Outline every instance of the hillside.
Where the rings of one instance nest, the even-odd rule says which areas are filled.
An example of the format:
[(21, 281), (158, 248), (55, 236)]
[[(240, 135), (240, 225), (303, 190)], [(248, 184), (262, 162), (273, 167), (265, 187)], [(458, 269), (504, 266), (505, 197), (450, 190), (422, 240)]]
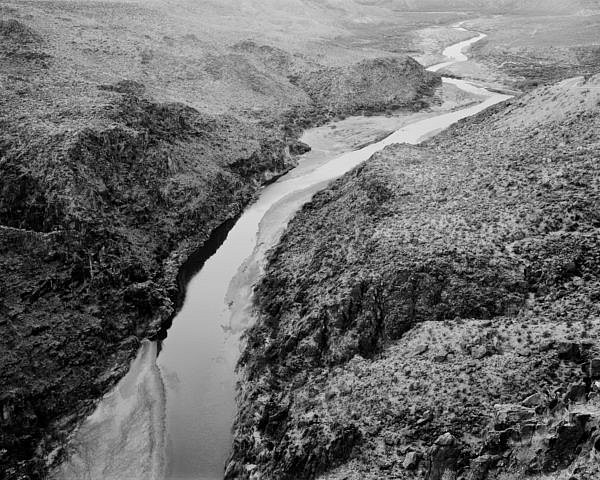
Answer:
[(583, 9), (597, 6), (596, 0), (570, 0), (566, 1), (556, 0), (498, 0), (494, 1), (486, 0), (452, 0), (448, 1), (440, 0), (372, 0), (361, 3), (375, 4), (388, 7), (394, 10), (402, 11), (441, 12), (456, 10), (469, 12), (486, 13), (532, 13), (555, 14), (571, 14)]
[(597, 155), (600, 148), (600, 75), (586, 80), (580, 77), (534, 91), (462, 122), (421, 146), (392, 145), (312, 198), (290, 224), (279, 245), (271, 251), (265, 275), (255, 290), (258, 322), (248, 333), (240, 367), (242, 375), (234, 450), (226, 478), (293, 479), (297, 478), (352, 479), (386, 478), (563, 479), (598, 477), (597, 451), (600, 312), (598, 308), (600, 197)]

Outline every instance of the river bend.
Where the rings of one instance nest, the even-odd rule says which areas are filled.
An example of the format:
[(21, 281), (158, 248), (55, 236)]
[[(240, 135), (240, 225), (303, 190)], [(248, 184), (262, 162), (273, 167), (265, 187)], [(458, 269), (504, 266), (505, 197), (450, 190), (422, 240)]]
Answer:
[[(252, 288), (261, 275), (266, 251), (276, 244), (291, 217), (313, 194), (390, 144), (399, 143), (416, 144), (461, 120), (507, 99), (507, 95), (491, 92), (463, 80), (444, 78), (444, 82), (480, 99), (480, 103), (426, 118), (416, 113), (417, 122), (407, 118), (403, 126), (382, 140), (359, 149), (342, 153), (337, 149), (319, 148), (301, 158), (299, 168), (263, 189), (257, 201), (246, 209), (215, 254), (208, 259), (201, 270), (189, 283), (185, 301), (160, 349), (156, 343), (145, 341), (129, 371), (116, 388), (102, 399), (96, 410), (76, 432), (71, 443), (73, 454), (52, 476), (56, 479), (162, 480), (167, 479), (221, 480), (232, 440), (231, 428), (235, 412), (235, 365), (239, 355), (240, 335), (252, 319)], [(480, 34), (443, 50), (448, 61), (429, 67), (430, 71), (439, 71), (455, 63), (468, 60), (463, 50), (486, 36)], [(304, 139), (309, 142), (317, 134), (328, 143), (327, 136), (320, 135), (328, 126), (306, 132)]]

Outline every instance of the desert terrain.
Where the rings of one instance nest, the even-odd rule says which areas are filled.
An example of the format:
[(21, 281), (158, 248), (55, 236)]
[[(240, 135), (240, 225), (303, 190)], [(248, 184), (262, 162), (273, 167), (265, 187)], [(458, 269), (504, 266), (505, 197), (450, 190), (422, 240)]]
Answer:
[[(537, 2), (345, 0), (146, 1), (15, 0), (0, 6), (0, 479), (39, 479), (68, 456), (67, 439), (125, 373), (142, 340), (161, 338), (182, 304), (190, 274), (184, 265), (220, 225), (229, 227), (264, 186), (295, 167), (308, 146), (299, 140), (305, 129), (333, 122), (345, 133), (344, 148), (352, 149), (374, 141), (402, 125), (402, 115), (431, 115), (441, 103), (441, 76), (424, 69), (441, 60), (443, 48), (483, 31), (488, 37), (468, 51), (471, 60), (441, 73), (526, 94), (468, 120), (419, 147), (392, 146), (317, 195), (297, 216), (270, 257), (256, 294), (257, 324), (248, 334), (240, 368), (239, 412), (228, 478), (441, 478), (437, 470), (508, 479), (526, 475), (593, 475), (595, 401), (597, 313), (597, 140), (600, 7), (594, 0)], [(514, 431), (525, 429), (543, 445), (541, 465), (522, 467), (534, 458)], [(367, 132), (360, 122), (373, 113), (388, 115), (389, 123)], [(497, 405), (512, 420), (490, 427)], [(477, 100), (445, 89), (457, 106)], [(555, 446), (566, 434), (569, 446), (557, 452)], [(526, 406), (509, 407), (537, 394)], [(496, 385), (497, 398), (488, 393), (490, 382)]]
[(265, 478), (384, 478), (566, 478), (597, 479), (597, 372), (598, 292), (598, 180), (597, 176), (599, 76), (564, 81), (509, 101), (462, 122), (420, 146), (392, 145), (315, 196), (292, 221), (280, 243), (270, 254), (266, 273), (257, 288), (258, 323), (248, 331), (241, 367), (245, 375), (230, 479), (243, 477), (238, 461), (251, 466)]

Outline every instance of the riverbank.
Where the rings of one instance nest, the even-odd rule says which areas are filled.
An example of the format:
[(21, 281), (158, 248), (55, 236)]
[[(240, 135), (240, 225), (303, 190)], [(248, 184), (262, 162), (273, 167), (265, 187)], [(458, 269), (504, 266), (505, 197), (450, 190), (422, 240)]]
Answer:
[(239, 392), (239, 412), (230, 478), (416, 478), (441, 479), (446, 471), (469, 478), (570, 478), (576, 472), (586, 479), (597, 475), (594, 443), (598, 409), (596, 387), (600, 314), (597, 307), (600, 192), (596, 183), (599, 76), (549, 86), (463, 121), (422, 146), (392, 145), (315, 196), (291, 222), (279, 245), (270, 252), (265, 275), (255, 291), (259, 322), (249, 330), (240, 368), (244, 376)]
[[(51, 135), (39, 133), (36, 141), (29, 130), (3, 130), (3, 171), (2, 223), (15, 228), (0, 231), (2, 272), (0, 276), (3, 293), (2, 406), (5, 412), (2, 422), (3, 470), (10, 475), (12, 469), (34, 477), (46, 470), (45, 457), (93, 407), (94, 401), (110, 388), (127, 371), (129, 360), (139, 346), (139, 339), (155, 335), (175, 312), (178, 299), (177, 271), (190, 250), (199, 247), (219, 224), (238, 215), (269, 175), (280, 174), (294, 166), (283, 139), (233, 118), (210, 118), (180, 104), (161, 105), (129, 95), (116, 105), (119, 123)], [(18, 139), (29, 144), (20, 148)]]
[[(231, 445), (231, 428), (235, 411), (234, 401), (236, 377), (234, 371), (239, 354), (239, 334), (248, 326), (252, 287), (260, 276), (265, 250), (275, 244), (288, 219), (313, 193), (360, 161), (368, 158), (377, 145), (356, 151), (342, 140), (342, 145), (325, 134), (321, 145), (328, 142), (347, 153), (347, 161), (331, 162), (339, 156), (315, 150), (304, 156), (299, 167), (262, 190), (257, 198), (234, 223), (233, 227), (208, 247), (203, 258), (207, 260), (188, 286), (185, 302), (160, 346), (160, 357), (143, 355), (143, 364), (136, 363), (128, 374), (98, 406), (96, 412), (86, 420), (70, 440), (68, 460), (53, 472), (51, 479), (78, 479), (87, 472), (116, 472), (126, 464), (131, 478), (162, 478), (166, 469), (169, 476), (196, 476), (220, 479)], [(369, 122), (376, 127), (381, 121), (394, 122), (410, 130), (415, 141), (433, 129), (444, 128), (457, 115), (469, 114), (456, 112), (456, 97), (472, 103), (478, 96), (454, 95), (448, 103), (436, 107), (436, 112), (406, 113), (393, 117), (363, 117), (360, 121), (363, 126)], [(352, 124), (350, 119), (313, 130), (322, 133), (346, 129), (342, 124)], [(163, 388), (154, 392), (155, 377), (146, 373), (155, 371), (157, 365)], [(125, 396), (120, 392), (133, 383), (139, 386), (138, 393)], [(456, 87), (446, 83), (443, 92), (455, 92)], [(158, 447), (162, 461), (153, 462)], [(157, 418), (164, 419), (154, 425), (147, 422)], [(121, 445), (117, 453), (113, 445)]]
[[(129, 96), (125, 101), (141, 104), (143, 111), (119, 125), (50, 140), (23, 152), (8, 143), (3, 171), (13, 179), (10, 192), (5, 191), (3, 223), (16, 228), (2, 230), (3, 306), (8, 316), (2, 326), (8, 329), (3, 341), (10, 355), (3, 357), (3, 407), (7, 413), (3, 420), (2, 442), (7, 470), (17, 459), (27, 463), (18, 469), (34, 477), (46, 468), (45, 457), (93, 407), (95, 401), (126, 373), (129, 360), (139, 346), (139, 339), (156, 336), (173, 316), (181, 299), (177, 279), (178, 271), (190, 254), (201, 246), (213, 230), (227, 220), (237, 217), (263, 184), (295, 166), (286, 140), (264, 129), (232, 119), (208, 118), (178, 105), (159, 105)], [(45, 161), (58, 150), (70, 152), (55, 166), (46, 165)], [(59, 199), (68, 191), (71, 204), (63, 205)], [(16, 158), (28, 158), (27, 174)], [(28, 196), (22, 197), (23, 188), (28, 188)], [(56, 200), (47, 201), (48, 191)], [(56, 177), (56, 166), (63, 172)]]

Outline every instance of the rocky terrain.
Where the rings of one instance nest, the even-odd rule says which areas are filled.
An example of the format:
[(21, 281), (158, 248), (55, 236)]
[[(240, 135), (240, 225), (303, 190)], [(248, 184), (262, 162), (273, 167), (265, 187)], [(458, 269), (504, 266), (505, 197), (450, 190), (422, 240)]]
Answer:
[[(176, 25), (177, 15), (162, 15), (163, 7), (144, 7), (136, 3), (27, 2), (1, 6), (0, 33), (1, 94), (0, 131), (0, 412), (0, 478), (40, 478), (57, 456), (56, 447), (105, 392), (123, 376), (142, 339), (161, 334), (180, 304), (185, 286), (177, 274), (189, 255), (200, 247), (214, 229), (237, 216), (262, 185), (295, 166), (294, 154), (304, 151), (296, 139), (300, 131), (290, 120), (299, 116), (295, 111), (311, 111), (308, 125), (338, 113), (400, 107), (421, 108), (441, 80), (414, 61), (395, 54), (379, 59), (369, 52), (338, 67), (299, 57), (279, 47), (229, 36), (230, 45), (217, 42), (220, 34), (214, 33), (213, 45), (186, 31), (190, 24)], [(316, 98), (314, 86), (334, 72), (340, 81), (338, 90)], [(360, 70), (360, 83), (351, 81)], [(177, 39), (166, 33), (177, 31)]]
[(294, 156), (307, 148), (296, 141), (302, 129), (338, 116), (399, 108), (418, 109), (426, 106), (440, 80), (405, 55), (435, 59), (443, 46), (463, 38), (449, 27), (452, 22), (507, 10), (563, 13), (583, 2), (458, 2), (439, 13), (440, 2), (341, 1), (277, 0), (262, 2), (251, 0), (104, 1), (12, 1), (0, 6), (0, 260), (0, 478), (41, 478), (49, 465), (61, 458), (55, 448), (124, 373), (141, 339), (161, 334), (180, 304), (190, 270), (180, 268), (220, 224), (220, 236), (263, 184), (295, 166)]
[(181, 104), (158, 104), (136, 96), (116, 94), (115, 103), (104, 106), (106, 118), (96, 117), (94, 126), (56, 131), (24, 124), (3, 123), (1, 173), (3, 180), (0, 201), (0, 263), (2, 350), (2, 458), (9, 466), (17, 460), (27, 460), (51, 445), (53, 432), (78, 419), (71, 414), (84, 411), (124, 372), (141, 339), (156, 334), (173, 313), (178, 301), (177, 270), (191, 250), (198, 247), (219, 224), (239, 214), (261, 183), (294, 165), (282, 138), (231, 117), (209, 117)]
[(598, 158), (600, 147), (600, 75), (545, 86), (466, 120), (420, 146), (392, 145), (318, 194), (292, 220), (280, 244), (271, 251), (265, 275), (256, 290), (257, 324), (247, 332), (245, 349), (240, 362), (241, 381), (234, 450), (225, 478), (279, 479), (320, 478), (332, 480), (397, 478), (416, 479), (593, 479), (599, 477), (600, 376), (600, 296), (600, 200)]
[(400, 59), (386, 59), (366, 60), (345, 68), (333, 67), (314, 71), (301, 75), (296, 82), (309, 96), (317, 109), (329, 111), (332, 115), (349, 114), (365, 111), (383, 111), (387, 109), (414, 108), (416, 102), (422, 101), (421, 107), (427, 106), (426, 95), (432, 93), (432, 88), (440, 84), (438, 76), (429, 72), (423, 73), (423, 66), (410, 57)]

